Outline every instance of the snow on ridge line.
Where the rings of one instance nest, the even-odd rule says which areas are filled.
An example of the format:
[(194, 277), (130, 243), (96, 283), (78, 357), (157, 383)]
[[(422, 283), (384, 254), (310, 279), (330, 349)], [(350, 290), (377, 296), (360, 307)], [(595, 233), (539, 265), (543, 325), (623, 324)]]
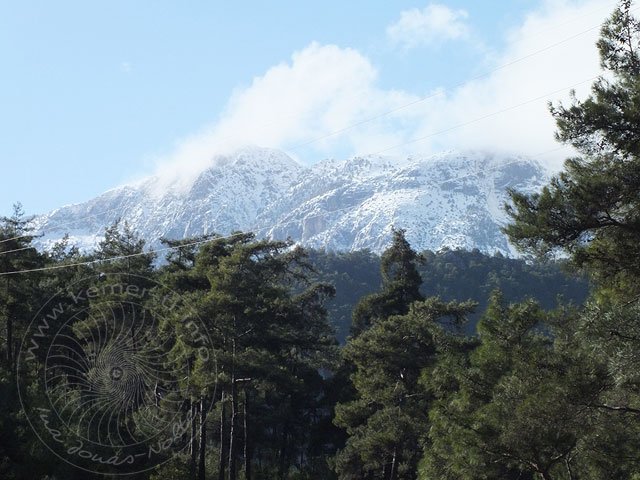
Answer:
[(537, 161), (520, 156), (508, 156), (474, 152), (447, 152), (429, 157), (411, 156), (399, 159), (389, 156), (361, 156), (342, 161), (326, 160), (310, 167), (301, 165), (279, 150), (250, 148), (240, 151), (224, 165), (217, 165), (201, 173), (186, 191), (166, 190), (159, 195), (150, 192), (152, 177), (137, 188), (129, 186), (113, 189), (87, 202), (60, 208), (37, 218), (36, 223), (46, 235), (40, 242), (41, 247), (48, 247), (68, 230), (83, 248), (90, 249), (107, 226), (121, 216), (154, 247), (160, 237), (181, 238), (214, 232), (226, 234), (236, 230), (254, 231), (260, 236), (291, 238), (306, 246), (339, 250), (367, 248), (377, 252), (383, 250), (390, 238), (391, 227), (405, 228), (410, 242), (418, 249), (456, 248), (461, 246), (510, 255), (514, 253), (500, 229), (506, 218), (501, 208), (506, 200), (505, 187), (511, 187), (526, 191), (536, 191), (549, 177)]

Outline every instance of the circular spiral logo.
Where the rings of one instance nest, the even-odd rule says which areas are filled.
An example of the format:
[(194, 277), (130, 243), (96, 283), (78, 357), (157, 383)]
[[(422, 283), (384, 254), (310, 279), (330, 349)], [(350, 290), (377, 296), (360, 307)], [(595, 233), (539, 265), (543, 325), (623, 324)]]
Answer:
[(183, 297), (152, 280), (131, 274), (101, 274), (78, 282), (50, 299), (34, 318), (23, 339), (19, 355), (18, 386), (22, 407), (38, 437), (58, 456), (76, 467), (96, 473), (132, 474), (150, 469), (169, 459), (193, 441), (195, 421), (193, 403), (201, 401), (202, 391), (212, 390), (210, 385), (202, 386), (202, 374), (196, 390), (192, 374), (197, 368), (211, 372), (210, 378), (215, 378), (215, 361), (211, 357), (211, 341), (205, 327)]

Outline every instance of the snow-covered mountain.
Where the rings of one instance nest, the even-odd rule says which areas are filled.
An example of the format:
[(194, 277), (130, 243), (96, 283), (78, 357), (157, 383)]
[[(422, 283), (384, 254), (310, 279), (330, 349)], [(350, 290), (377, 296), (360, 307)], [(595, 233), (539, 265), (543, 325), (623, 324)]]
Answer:
[(485, 252), (514, 253), (499, 228), (507, 221), (502, 209), (508, 186), (525, 191), (537, 190), (548, 179), (545, 170), (536, 161), (523, 157), (507, 157), (476, 153), (446, 153), (430, 157), (395, 158), (378, 156), (356, 157), (345, 161), (327, 160), (305, 168), (277, 149), (245, 148), (232, 155), (216, 157), (211, 166), (186, 185), (172, 184), (153, 176), (136, 184), (116, 188), (86, 202), (63, 207), (36, 218), (34, 222), (36, 231), (45, 234), (40, 240), (45, 249), (68, 232), (72, 241), (84, 248), (91, 248), (103, 236), (105, 228), (119, 218), (126, 220), (152, 245), (157, 245), (159, 237), (184, 238), (212, 232), (224, 234), (240, 230), (255, 232), (258, 236), (282, 239), (289, 237), (309, 247), (343, 250), (370, 249), (379, 253), (388, 245), (392, 228), (404, 228), (411, 243), (416, 249), (477, 248)]

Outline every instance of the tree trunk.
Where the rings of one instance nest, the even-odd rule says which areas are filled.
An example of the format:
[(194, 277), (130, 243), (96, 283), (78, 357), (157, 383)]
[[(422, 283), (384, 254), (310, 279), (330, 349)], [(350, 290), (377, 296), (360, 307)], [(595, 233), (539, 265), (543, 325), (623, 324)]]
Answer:
[(197, 452), (197, 444), (196, 440), (197, 430), (197, 403), (191, 398), (190, 405), (191, 427), (189, 447), (190, 457), (190, 478), (195, 479), (196, 472)]
[(6, 275), (6, 293), (7, 297), (6, 314), (6, 338), (7, 346), (6, 355), (7, 365), (9, 372), (13, 373), (13, 321), (10, 306), (9, 308), (10, 290), (10, 277)]
[(237, 436), (237, 412), (238, 408), (237, 397), (237, 391), (235, 373), (232, 373), (231, 380), (231, 415), (230, 424), (229, 447), (229, 480), (236, 480), (236, 464)]
[(567, 458), (565, 458), (565, 464), (567, 471), (569, 480), (574, 480), (575, 476), (574, 478), (573, 472), (571, 466), (571, 459)]
[(395, 480), (397, 475), (397, 447), (394, 447), (394, 448), (391, 465), (389, 479), (391, 480)]
[(206, 446), (206, 406), (205, 397), (201, 395), (200, 404), (200, 436), (199, 449), (200, 453), (199, 457), (198, 480), (206, 480), (205, 466)]
[[(385, 461), (383, 465), (382, 474), (382, 479), (386, 480), (388, 475), (388, 468), (390, 464), (390, 461)], [(388, 459), (389, 458), (385, 459), (388, 460)]]
[(10, 312), (7, 312), (6, 326), (6, 330), (7, 346), (6, 355), (7, 365), (10, 372), (13, 372), (13, 323)]
[(285, 421), (282, 432), (280, 449), (279, 468), (279, 472), (278, 479), (285, 480), (285, 474), (288, 469), (288, 465), (287, 458), (288, 454), (287, 447), (289, 430), (289, 426), (288, 421)]
[(224, 390), (221, 395), (221, 404), (220, 427), (220, 440), (219, 461), (218, 476), (218, 480), (224, 480), (225, 478), (226, 454), (225, 456), (226, 450), (225, 449), (226, 443), (225, 428), (226, 420), (225, 416), (226, 412), (226, 406), (225, 402), (226, 400)]
[(252, 480), (251, 469), (252, 454), (250, 445), (248, 422), (248, 412), (249, 408), (248, 404), (249, 400), (249, 396), (247, 391), (245, 388), (244, 392), (243, 415), (244, 426), (243, 430), (244, 436), (244, 460), (245, 480)]

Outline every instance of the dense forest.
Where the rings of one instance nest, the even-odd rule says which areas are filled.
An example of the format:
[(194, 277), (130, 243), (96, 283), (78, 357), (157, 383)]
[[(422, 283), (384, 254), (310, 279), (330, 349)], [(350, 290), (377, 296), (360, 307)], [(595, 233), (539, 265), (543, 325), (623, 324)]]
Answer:
[[(543, 308), (552, 309), (563, 303), (582, 304), (588, 295), (588, 284), (584, 275), (570, 272), (566, 263), (552, 261), (528, 263), (521, 259), (508, 258), (500, 254), (490, 256), (476, 250), (472, 251), (442, 249), (438, 252), (425, 251), (420, 253), (420, 261), (415, 264), (422, 281), (419, 292), (426, 298), (435, 296), (447, 301), (463, 299), (474, 301), (477, 305), (468, 315), (464, 330), (470, 335), (475, 334), (476, 324), (488, 305), (492, 293), (499, 289), (507, 302), (516, 302), (534, 298)], [(315, 273), (310, 276), (315, 282), (332, 284), (336, 290), (335, 296), (327, 300), (328, 318), (340, 343), (343, 344), (350, 333), (353, 309), (363, 297), (373, 294), (384, 286), (379, 256), (367, 251), (359, 251), (346, 253), (315, 251), (311, 250), (306, 253)]]
[[(3, 295), (6, 305), (3, 316), (4, 384), (3, 432), (4, 475), (11, 478), (51, 475), (74, 479), (75, 468), (55, 461), (56, 447), (72, 448), (79, 428), (92, 428), (89, 438), (106, 442), (99, 451), (102, 459), (125, 457), (107, 453), (114, 438), (138, 444), (146, 431), (166, 428), (165, 408), (191, 425), (168, 451), (136, 466), (139, 470), (171, 471), (171, 478), (193, 478), (201, 468), (205, 478), (224, 469), (238, 470), (243, 479), (253, 469), (255, 478), (289, 478), (291, 472), (317, 478), (331, 478), (331, 460), (345, 445), (346, 429), (333, 424), (336, 405), (356, 398), (349, 377), (350, 367), (337, 347), (371, 326), (373, 307), (382, 318), (393, 301), (398, 314), (406, 314), (412, 299), (397, 298), (396, 285), (405, 269), (411, 271), (415, 300), (438, 296), (447, 302), (457, 293), (471, 301), (449, 333), (475, 332), (475, 320), (496, 290), (513, 302), (527, 295), (552, 308), (561, 298), (579, 305), (587, 295), (586, 281), (563, 274), (555, 262), (542, 265), (472, 251), (413, 252), (399, 230), (391, 247), (382, 257), (366, 252), (341, 253), (306, 251), (289, 243), (258, 240), (249, 234), (165, 242), (171, 249), (161, 262), (124, 222), (110, 226), (96, 251), (85, 256), (63, 242), (47, 253), (37, 253), (23, 213), (17, 207), (15, 214), (0, 225), (3, 272), (34, 269), (19, 276), (5, 275)], [(47, 404), (56, 405), (56, 432), (65, 432), (65, 442), (46, 443), (54, 422), (43, 422), (41, 438), (54, 452), (43, 449), (22, 416), (21, 408), (48, 413)], [(184, 340), (186, 319), (192, 319), (207, 337)], [(112, 417), (94, 424), (94, 413), (131, 415), (132, 429)], [(103, 473), (119, 470), (112, 465), (96, 467), (92, 461), (71, 462), (76, 466)], [(41, 351), (35, 371), (29, 371), (29, 357)], [(105, 396), (116, 403), (109, 406), (94, 405)], [(85, 409), (92, 417), (74, 417)], [(162, 362), (145, 363), (161, 354)], [(168, 459), (169, 466), (150, 468)], [(30, 396), (30, 387), (43, 395)], [(211, 349), (203, 358), (199, 348)], [(187, 374), (184, 384), (176, 375)], [(77, 471), (78, 479), (89, 473)], [(153, 473), (139, 473), (141, 479)]]
[(379, 257), (368, 252), (338, 253), (304, 250), (291, 242), (260, 239), (249, 233), (163, 241), (163, 247), (151, 251), (124, 221), (110, 226), (94, 252), (80, 252), (66, 240), (45, 252), (34, 248), (35, 235), (20, 208), (0, 223), (0, 479), (228, 479), (513, 480), (640, 479), (640, 46), (640, 22), (631, 15), (631, 0), (623, 0), (603, 26), (598, 46), (604, 71), (586, 100), (551, 106), (559, 139), (579, 151), (539, 194), (511, 191), (505, 233), (528, 261), (459, 251), (415, 252), (400, 229), (394, 231), (392, 245)]

